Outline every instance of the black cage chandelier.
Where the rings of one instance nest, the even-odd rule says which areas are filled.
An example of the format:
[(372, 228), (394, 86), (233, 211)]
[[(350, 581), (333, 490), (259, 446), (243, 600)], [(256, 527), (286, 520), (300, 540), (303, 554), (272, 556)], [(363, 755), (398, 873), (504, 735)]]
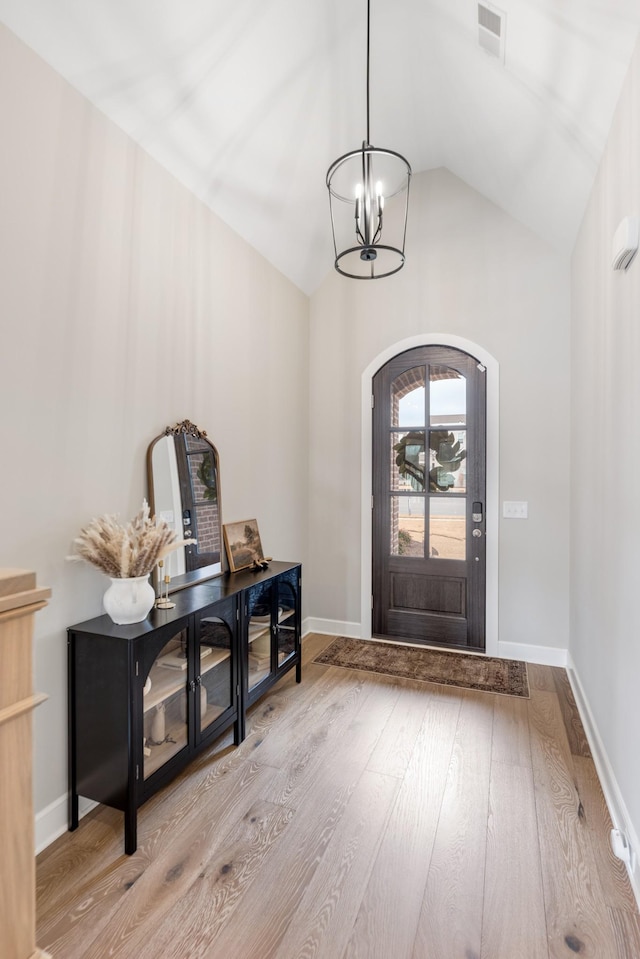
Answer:
[(336, 270), (344, 276), (360, 279), (373, 279), (388, 276), (399, 271), (406, 261), (404, 253), (411, 167), (407, 160), (395, 151), (370, 146), (370, 107), (369, 86), (370, 64), (370, 0), (367, 1), (366, 112), (366, 139), (360, 148), (342, 156), (329, 167), (326, 178), (329, 195)]

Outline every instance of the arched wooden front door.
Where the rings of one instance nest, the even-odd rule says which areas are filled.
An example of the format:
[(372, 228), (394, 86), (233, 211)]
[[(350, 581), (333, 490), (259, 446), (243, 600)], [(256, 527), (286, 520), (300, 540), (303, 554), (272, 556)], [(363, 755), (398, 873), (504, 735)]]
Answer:
[(373, 378), (373, 567), (372, 571), (373, 635), (481, 651), (485, 649), (485, 579), (486, 370), (478, 360), (465, 352), (446, 346), (428, 346), (406, 351), (386, 363)]

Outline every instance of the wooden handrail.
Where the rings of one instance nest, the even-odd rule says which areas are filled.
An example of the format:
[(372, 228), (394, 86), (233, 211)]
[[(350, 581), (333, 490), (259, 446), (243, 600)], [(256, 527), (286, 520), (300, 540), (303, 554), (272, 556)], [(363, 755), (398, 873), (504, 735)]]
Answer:
[(10, 706), (0, 710), (0, 725), (35, 708), (48, 699), (48, 695), (40, 693), (29, 697), (15, 703)]

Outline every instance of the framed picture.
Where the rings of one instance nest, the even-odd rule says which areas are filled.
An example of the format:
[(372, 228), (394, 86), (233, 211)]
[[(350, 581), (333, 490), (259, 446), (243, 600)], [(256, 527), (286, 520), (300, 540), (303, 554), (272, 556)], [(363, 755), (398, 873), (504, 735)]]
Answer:
[(227, 553), (230, 569), (233, 572), (250, 567), (253, 563), (263, 559), (263, 552), (257, 522), (254, 518), (234, 523), (224, 524), (223, 528), (225, 545)]

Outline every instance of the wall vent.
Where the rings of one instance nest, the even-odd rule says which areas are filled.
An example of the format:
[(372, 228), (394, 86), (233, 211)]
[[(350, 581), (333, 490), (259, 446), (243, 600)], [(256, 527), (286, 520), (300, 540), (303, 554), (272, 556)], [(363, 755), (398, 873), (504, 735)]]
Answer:
[(484, 3), (478, 3), (478, 27), (479, 45), (489, 54), (496, 57), (504, 62), (505, 58), (506, 13), (492, 5)]

